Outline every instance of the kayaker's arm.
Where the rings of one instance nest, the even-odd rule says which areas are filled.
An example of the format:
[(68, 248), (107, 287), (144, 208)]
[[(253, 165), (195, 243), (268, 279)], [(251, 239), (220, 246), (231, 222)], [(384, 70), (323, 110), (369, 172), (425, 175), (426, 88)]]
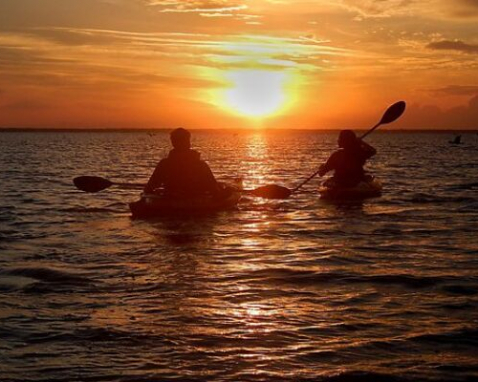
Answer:
[(322, 176), (335, 169), (337, 160), (337, 152), (336, 152), (332, 154), (327, 161), (327, 162), (320, 166), (319, 171), (319, 175)]
[(319, 176), (323, 177), (326, 173), (330, 171), (330, 169), (325, 165), (327, 164), (324, 164), (320, 166), (319, 171)]
[(204, 161), (200, 161), (198, 170), (199, 170), (201, 182), (201, 188), (202, 188), (206, 191), (213, 192), (213, 193), (217, 191), (218, 189), (218, 183), (208, 164)]
[(360, 145), (366, 158), (364, 159), (368, 159), (372, 157), (377, 153), (376, 149), (367, 143), (359, 139)]
[(152, 193), (155, 189), (159, 188), (164, 184), (165, 176), (165, 161), (164, 159), (159, 162), (144, 189), (144, 193)]

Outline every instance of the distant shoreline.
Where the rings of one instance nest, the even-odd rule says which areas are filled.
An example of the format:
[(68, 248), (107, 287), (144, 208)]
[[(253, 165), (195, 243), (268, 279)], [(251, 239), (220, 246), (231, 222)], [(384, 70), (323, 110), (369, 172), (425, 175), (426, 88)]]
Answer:
[[(30, 128), (26, 127), (24, 128), (0, 128), (0, 133), (14, 133), (18, 132), (33, 133), (37, 132), (54, 133), (135, 133), (139, 132), (150, 133), (165, 133), (170, 132), (173, 128)], [(249, 132), (259, 132), (257, 131), (268, 132), (282, 133), (293, 132), (301, 132), (305, 133), (310, 132), (337, 132), (341, 130), (340, 128), (329, 129), (256, 129), (252, 128), (248, 129), (210, 128), (200, 128), (196, 129), (190, 129), (191, 131), (204, 132), (236, 133)], [(406, 129), (386, 128), (376, 131), (380, 133), (433, 133), (456, 134), (461, 134), (478, 133), (478, 129)], [(369, 129), (351, 129), (355, 131), (366, 131)]]

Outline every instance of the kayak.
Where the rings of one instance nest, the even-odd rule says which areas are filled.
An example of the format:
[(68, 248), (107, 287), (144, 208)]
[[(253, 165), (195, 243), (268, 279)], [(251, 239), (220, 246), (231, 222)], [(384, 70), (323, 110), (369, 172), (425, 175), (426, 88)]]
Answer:
[(373, 177), (371, 177), (352, 187), (339, 187), (335, 185), (332, 178), (325, 182), (319, 190), (320, 198), (327, 200), (357, 200), (381, 196), (380, 195), (383, 187), (380, 181)]
[(207, 214), (236, 208), (242, 194), (240, 187), (230, 186), (224, 186), (224, 196), (216, 197), (207, 194), (198, 196), (184, 197), (176, 197), (158, 194), (141, 194), (140, 200), (129, 204), (133, 219), (144, 219), (157, 217), (178, 215), (183, 216), (188, 215)]

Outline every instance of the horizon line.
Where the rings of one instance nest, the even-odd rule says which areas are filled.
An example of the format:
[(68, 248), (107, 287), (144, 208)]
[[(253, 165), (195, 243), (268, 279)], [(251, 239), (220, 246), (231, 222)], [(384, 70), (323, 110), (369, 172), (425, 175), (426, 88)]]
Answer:
[[(89, 127), (73, 128), (38, 127), (0, 127), (0, 132), (88, 132), (169, 132), (176, 128), (142, 128), (129, 127), (127, 128), (106, 128), (102, 127), (94, 128)], [(334, 132), (346, 129), (357, 131), (366, 131), (370, 129), (366, 128), (290, 128), (263, 128), (259, 129), (251, 127), (252, 128), (187, 128), (188, 130), (195, 131), (235, 132), (247, 131), (262, 132), (283, 132), (287, 131), (308, 132)], [(427, 132), (460, 133), (458, 132), (469, 133), (478, 132), (478, 127), (476, 128), (388, 128), (377, 130), (377, 132), (387, 133), (400, 132)]]

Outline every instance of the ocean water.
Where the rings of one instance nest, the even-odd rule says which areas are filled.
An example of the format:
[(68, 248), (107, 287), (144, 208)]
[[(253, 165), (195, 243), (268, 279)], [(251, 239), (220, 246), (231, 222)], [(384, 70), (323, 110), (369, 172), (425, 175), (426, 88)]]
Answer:
[[(112, 188), (93, 195), (75, 190), (71, 178), (82, 175), (98, 175), (122, 182), (146, 182), (156, 162), (169, 151), (167, 132), (0, 132), (0, 378), (1, 382), (64, 381), (477, 381), (478, 373), (478, 134), (463, 134), (463, 145), (450, 145), (451, 134), (431, 133), (376, 132), (367, 139), (380, 152), (367, 166), (384, 184), (384, 196), (356, 204), (333, 204), (318, 200), (317, 191), (321, 179), (313, 180), (303, 191), (282, 202), (244, 197), (236, 210), (195, 218), (166, 218), (149, 221), (130, 220), (127, 202), (136, 200), (138, 191)], [(336, 146), (337, 132), (264, 132), (200, 131), (193, 134), (193, 141), (220, 180), (242, 176), (247, 189), (273, 183), (292, 187), (315, 171)]]

